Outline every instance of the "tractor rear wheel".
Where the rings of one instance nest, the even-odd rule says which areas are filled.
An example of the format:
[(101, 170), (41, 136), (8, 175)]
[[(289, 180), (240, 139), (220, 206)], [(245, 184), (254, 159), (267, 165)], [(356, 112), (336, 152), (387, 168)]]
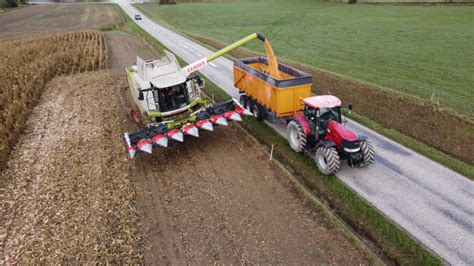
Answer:
[(303, 152), (305, 148), (307, 141), (307, 137), (304, 132), (300, 124), (296, 121), (293, 120), (289, 122), (287, 126), (288, 140), (290, 147), (296, 152)]
[(331, 175), (337, 172), (340, 168), (340, 159), (337, 150), (333, 147), (324, 147), (322, 146), (317, 149), (316, 154), (315, 161), (319, 170), (324, 174), (327, 175)]
[(361, 150), (363, 157), (363, 161), (361, 165), (363, 167), (367, 166), (373, 163), (374, 162), (375, 154), (373, 147), (369, 141), (365, 140), (361, 142)]

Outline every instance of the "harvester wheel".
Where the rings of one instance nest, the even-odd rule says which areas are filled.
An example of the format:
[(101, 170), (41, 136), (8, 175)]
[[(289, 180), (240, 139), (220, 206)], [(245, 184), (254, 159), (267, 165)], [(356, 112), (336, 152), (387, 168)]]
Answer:
[(139, 112), (136, 111), (132, 109), (130, 111), (130, 116), (133, 122), (135, 122), (137, 124), (141, 124), (142, 120), (142, 118)]
[(254, 117), (259, 121), (261, 121), (263, 118), (263, 112), (262, 108), (258, 103), (254, 102), (252, 105), (252, 110), (251, 108)]
[(375, 154), (373, 147), (369, 141), (365, 140), (361, 142), (361, 150), (363, 157), (363, 162), (361, 166), (364, 167), (369, 165), (373, 163), (374, 162)]
[(319, 170), (324, 174), (327, 175), (331, 175), (337, 172), (340, 168), (340, 159), (337, 150), (333, 147), (326, 147), (322, 146), (317, 149), (316, 154), (315, 161)]
[(290, 147), (296, 152), (303, 152), (305, 148), (307, 141), (307, 137), (299, 123), (293, 120), (289, 122), (287, 127), (288, 139)]

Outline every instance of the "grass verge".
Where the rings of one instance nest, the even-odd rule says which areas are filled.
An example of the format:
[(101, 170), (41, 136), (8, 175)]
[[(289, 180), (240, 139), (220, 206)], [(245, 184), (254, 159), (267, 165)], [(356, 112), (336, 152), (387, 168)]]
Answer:
[[(268, 148), (274, 145), (274, 157), (284, 163), (289, 172), (295, 176), (317, 196), (321, 201), (354, 230), (372, 243), (379, 255), (397, 264), (407, 264), (442, 265), (441, 259), (431, 253), (388, 219), (382, 214), (366, 202), (336, 178), (320, 174), (311, 158), (300, 154), (294, 153), (288, 145), (286, 140), (265, 124), (248, 118), (242, 125), (244, 129), (250, 133), (263, 145)], [(125, 19), (123, 23), (109, 30), (120, 29), (137, 34), (156, 49), (161, 52), (165, 47), (153, 37), (138, 26), (117, 6)], [(206, 79), (206, 93), (213, 96), (217, 100), (225, 100), (231, 97), (214, 84)], [(186, 62), (177, 57), (181, 64)]]

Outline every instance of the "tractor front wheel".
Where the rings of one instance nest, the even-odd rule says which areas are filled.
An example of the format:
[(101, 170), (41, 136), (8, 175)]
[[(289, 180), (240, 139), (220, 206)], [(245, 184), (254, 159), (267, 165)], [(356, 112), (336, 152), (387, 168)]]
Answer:
[(361, 150), (363, 158), (363, 161), (361, 165), (363, 167), (367, 166), (373, 163), (374, 162), (375, 154), (373, 147), (369, 141), (365, 140), (361, 142)]
[(324, 174), (327, 175), (331, 175), (337, 172), (340, 168), (340, 159), (337, 150), (333, 147), (323, 147), (323, 146), (318, 148), (316, 152), (315, 161), (319, 170)]
[(287, 127), (288, 139), (290, 147), (296, 152), (303, 152), (305, 148), (307, 141), (307, 137), (304, 132), (300, 124), (296, 121), (293, 120), (288, 123)]

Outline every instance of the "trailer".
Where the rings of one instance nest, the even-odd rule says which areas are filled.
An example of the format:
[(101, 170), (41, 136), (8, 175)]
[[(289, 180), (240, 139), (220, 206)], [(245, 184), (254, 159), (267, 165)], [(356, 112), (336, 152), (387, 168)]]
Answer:
[[(372, 146), (365, 136), (356, 134), (343, 125), (342, 118), (341, 101), (336, 97), (331, 95), (311, 96), (312, 76), (304, 72), (278, 62), (278, 68), (280, 79), (271, 76), (268, 71), (269, 63), (266, 57), (260, 56), (235, 60), (233, 69), (234, 77), (234, 86), (241, 92), (240, 101), (246, 109), (250, 111), (257, 120), (266, 120), (273, 122), (283, 119), (287, 124), (287, 136), (290, 147), (296, 152), (308, 153), (312, 155), (320, 171), (326, 175), (332, 175), (340, 169), (340, 161), (345, 159), (351, 167), (355, 166), (364, 167), (373, 163), (375, 154)], [(348, 109), (353, 109), (351, 104)]]
[(280, 63), (277, 65), (282, 79), (276, 79), (268, 74), (268, 60), (264, 57), (260, 56), (249, 58), (235, 60), (234, 65), (234, 86), (244, 93), (241, 98), (241, 103), (250, 110), (258, 120), (267, 119), (273, 122), (276, 118), (283, 117), (288, 117), (301, 113), (304, 107), (302, 100), (303, 99), (311, 96), (311, 91), (312, 79), (311, 75)]

